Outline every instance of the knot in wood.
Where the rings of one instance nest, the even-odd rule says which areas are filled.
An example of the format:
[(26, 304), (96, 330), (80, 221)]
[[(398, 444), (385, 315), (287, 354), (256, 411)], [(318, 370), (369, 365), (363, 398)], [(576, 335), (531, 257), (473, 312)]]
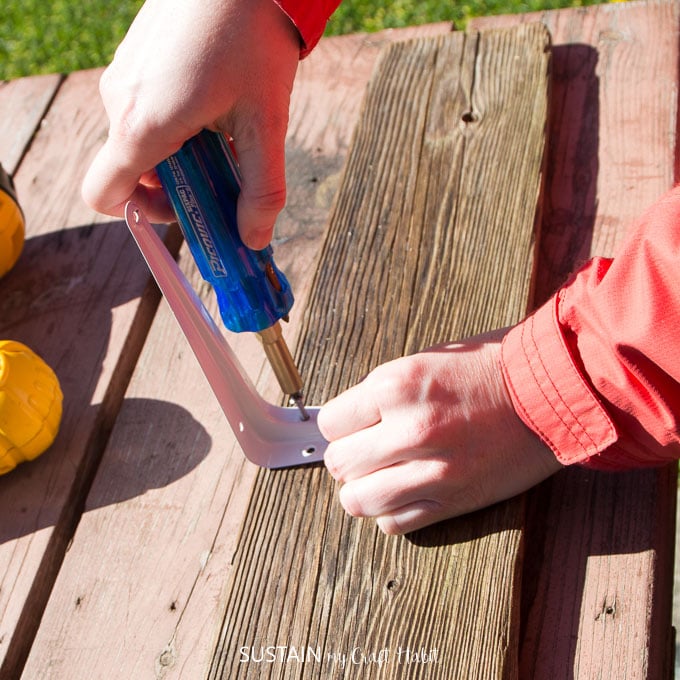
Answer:
[(598, 613), (595, 618), (596, 621), (603, 620), (607, 621), (607, 618), (615, 618), (617, 611), (617, 602), (615, 599), (611, 604), (606, 601), (603, 601), (601, 609)]
[(470, 110), (463, 113), (461, 117), (462, 122), (467, 125), (477, 123), (479, 120), (479, 114), (474, 111)]
[(398, 579), (394, 578), (387, 581), (386, 587), (388, 591), (389, 592), (393, 594), (394, 593), (399, 589), (400, 585), (400, 583)]

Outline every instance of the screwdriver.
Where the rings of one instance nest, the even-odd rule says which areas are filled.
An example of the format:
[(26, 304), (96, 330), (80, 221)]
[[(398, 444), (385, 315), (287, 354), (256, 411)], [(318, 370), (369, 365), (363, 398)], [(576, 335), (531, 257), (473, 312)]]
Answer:
[(184, 143), (181, 149), (156, 167), (156, 173), (176, 215), (181, 230), (202, 276), (215, 290), (221, 318), (228, 329), (235, 332), (249, 331), (257, 333), (282, 390), (299, 409), (302, 421), (309, 418), (304, 403), (302, 380), (282, 333), (280, 319), (286, 321), (294, 300), (288, 280), (275, 265), (271, 246), (261, 250), (253, 250), (244, 245), (238, 232), (236, 207), (241, 185), (239, 168), (230, 144), (222, 134), (204, 130)]

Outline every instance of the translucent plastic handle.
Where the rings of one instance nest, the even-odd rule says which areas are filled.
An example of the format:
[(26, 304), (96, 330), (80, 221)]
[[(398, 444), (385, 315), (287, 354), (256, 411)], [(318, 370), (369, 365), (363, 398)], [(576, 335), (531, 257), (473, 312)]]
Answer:
[(318, 407), (308, 407), (309, 420), (302, 421), (299, 409), (274, 406), (261, 397), (197, 295), (138, 206), (129, 201), (125, 210), (125, 219), (158, 285), (170, 306), (200, 364), (247, 459), (262, 467), (281, 468), (322, 461), (327, 444), (317, 427)]
[(222, 320), (229, 330), (236, 332), (265, 330), (287, 315), (293, 304), (293, 294), (284, 274), (276, 267), (271, 246), (255, 251), (245, 246), (239, 234), (237, 223), (237, 201), (240, 191), (240, 177), (237, 164), (226, 139), (220, 133), (204, 130), (184, 143), (180, 150), (157, 166), (156, 173), (173, 207), (179, 224), (203, 278), (212, 285), (215, 291)]

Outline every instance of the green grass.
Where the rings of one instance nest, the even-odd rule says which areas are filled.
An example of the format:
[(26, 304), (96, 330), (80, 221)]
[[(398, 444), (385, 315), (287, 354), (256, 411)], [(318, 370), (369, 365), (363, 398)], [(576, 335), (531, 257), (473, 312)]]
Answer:
[[(68, 73), (75, 70), (106, 65), (111, 59), (115, 49), (142, 3), (142, 0), (2, 0), (3, 7), (0, 25), (0, 79), (9, 79), (32, 74), (56, 72)], [(439, 21), (453, 21), (460, 29), (468, 18), (487, 14), (510, 13), (589, 4), (593, 4), (599, 0), (460, 0), (456, 2), (449, 0), (345, 0), (329, 23), (327, 34), (340, 34), (361, 31), (371, 31)]]
[(8, 79), (31, 74), (54, 72), (67, 72), (102, 65), (109, 62), (118, 43), (141, 5), (142, 0), (2, 0), (3, 8), (0, 23), (0, 78)]
[(515, 13), (599, 4), (604, 0), (345, 0), (329, 22), (327, 34), (340, 34), (361, 31), (374, 31), (386, 28), (396, 28), (433, 22), (448, 21), (454, 22), (457, 28), (463, 29), (468, 19), (479, 16), (508, 13)]

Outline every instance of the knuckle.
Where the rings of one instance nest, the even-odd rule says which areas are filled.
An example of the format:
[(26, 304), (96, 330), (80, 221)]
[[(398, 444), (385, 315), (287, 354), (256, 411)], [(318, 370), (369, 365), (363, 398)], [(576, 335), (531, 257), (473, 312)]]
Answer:
[[(167, 135), (164, 119), (157, 111), (147, 105), (144, 100), (126, 93), (114, 94), (108, 97), (108, 101), (112, 103), (106, 107), (109, 118), (109, 124), (108, 137), (118, 145), (122, 145), (131, 151), (135, 151), (150, 140), (156, 140)], [(102, 95), (103, 100), (107, 102), (107, 97)]]
[(375, 389), (380, 392), (388, 399), (397, 400), (401, 403), (412, 403), (420, 400), (425, 377), (425, 368), (418, 355), (414, 355), (397, 359), (378, 366), (369, 376)]
[(422, 463), (425, 467), (424, 475), (427, 479), (431, 487), (442, 489), (446, 489), (453, 478), (455, 473), (449, 461), (446, 458), (438, 457)]
[(376, 523), (382, 534), (393, 536), (402, 535), (407, 532), (401, 526), (397, 518), (391, 515), (385, 515), (377, 518)]
[(397, 395), (403, 395), (404, 390), (409, 384), (408, 372), (405, 367), (401, 369), (399, 360), (395, 360), (381, 365), (376, 368), (367, 376), (366, 381), (372, 391), (378, 395), (382, 401), (390, 400)]
[(329, 444), (324, 456), (324, 463), (329, 473), (337, 482), (344, 482), (344, 476), (343, 467), (340, 463), (340, 456), (336, 454), (336, 450)]
[(151, 117), (146, 116), (134, 102), (131, 102), (120, 110), (116, 118), (112, 119), (109, 134), (110, 137), (119, 143), (123, 143), (133, 149), (144, 142), (144, 140), (151, 139), (156, 135), (159, 127)]
[(379, 529), (387, 535), (402, 535), (419, 529), (444, 519), (446, 515), (445, 509), (441, 503), (433, 499), (424, 499), (413, 503), (400, 511), (393, 514), (385, 515), (377, 518), (377, 524)]
[(284, 179), (282, 184), (280, 181), (275, 184), (269, 184), (265, 186), (250, 188), (244, 187), (244, 195), (248, 200), (257, 205), (259, 209), (268, 212), (278, 213), (286, 206), (286, 188)]
[(359, 518), (366, 516), (363, 505), (355, 492), (353, 484), (346, 484), (339, 490), (339, 497), (341, 505), (350, 516)]
[(115, 82), (114, 75), (114, 68), (113, 64), (105, 68), (100, 77), (98, 85), (100, 94), (104, 99), (109, 93), (113, 88)]
[(426, 404), (422, 404), (411, 416), (406, 425), (407, 430), (406, 445), (408, 448), (418, 450), (432, 447), (436, 445), (440, 436), (438, 424), (438, 419), (432, 408), (428, 407)]

